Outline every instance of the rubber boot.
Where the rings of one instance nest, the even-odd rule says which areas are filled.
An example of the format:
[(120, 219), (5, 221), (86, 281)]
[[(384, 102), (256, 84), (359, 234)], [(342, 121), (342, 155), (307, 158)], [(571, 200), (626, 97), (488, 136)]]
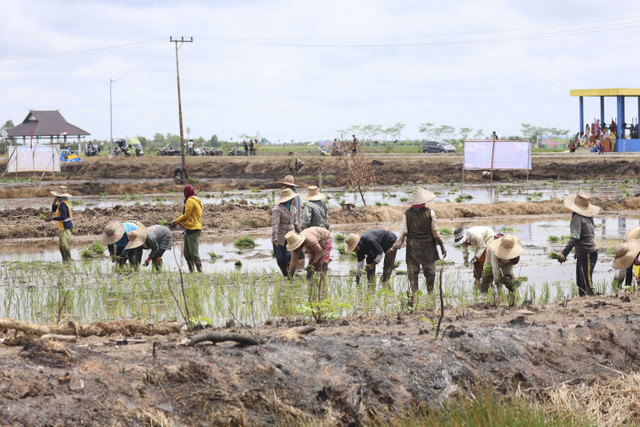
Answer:
[(200, 258), (195, 258), (193, 262), (194, 262), (196, 268), (199, 273), (202, 273), (202, 264)]

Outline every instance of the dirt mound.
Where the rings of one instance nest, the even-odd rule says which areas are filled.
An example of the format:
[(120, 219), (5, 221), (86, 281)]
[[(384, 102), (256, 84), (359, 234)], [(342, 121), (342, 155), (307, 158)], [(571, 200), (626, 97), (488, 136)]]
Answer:
[[(628, 391), (629, 383), (618, 378), (630, 376), (638, 365), (635, 350), (639, 341), (640, 300), (635, 294), (629, 299), (602, 296), (570, 300), (562, 303), (511, 310), (481, 304), (445, 313), (440, 339), (434, 339), (432, 324), (423, 319), (435, 319), (438, 314), (430, 311), (408, 315), (341, 319), (297, 340), (268, 339), (275, 336), (283, 337), (291, 324), (267, 325), (250, 330), (263, 344), (247, 347), (228, 344), (184, 346), (185, 333), (150, 337), (137, 344), (123, 345), (95, 337), (64, 345), (30, 344), (21, 348), (0, 346), (3, 369), (0, 393), (3, 421), (8, 424), (49, 425), (56, 424), (123, 425), (134, 423), (152, 423), (200, 425), (333, 424), (361, 425), (395, 416), (416, 405), (436, 407), (454, 395), (469, 396), (488, 383), (504, 394), (521, 393), (528, 397), (563, 400), (575, 410), (588, 407), (587, 415), (601, 423), (638, 423), (640, 416), (634, 406), (637, 393)], [(249, 335), (247, 329), (230, 327), (217, 331)]]

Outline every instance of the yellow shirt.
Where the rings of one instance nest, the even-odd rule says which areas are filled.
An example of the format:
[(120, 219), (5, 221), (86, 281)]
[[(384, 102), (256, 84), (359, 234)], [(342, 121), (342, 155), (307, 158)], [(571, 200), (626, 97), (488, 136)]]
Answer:
[(185, 209), (184, 214), (177, 218), (173, 221), (176, 225), (180, 224), (184, 222), (183, 227), (189, 230), (195, 230), (202, 229), (201, 219), (202, 215), (202, 211), (203, 207), (202, 202), (197, 196), (192, 196), (185, 202)]

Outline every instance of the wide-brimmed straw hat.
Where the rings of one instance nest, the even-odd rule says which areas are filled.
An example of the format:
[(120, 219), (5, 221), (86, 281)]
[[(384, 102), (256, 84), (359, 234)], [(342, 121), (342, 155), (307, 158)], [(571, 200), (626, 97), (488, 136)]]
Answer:
[(351, 233), (346, 237), (345, 242), (345, 251), (346, 253), (350, 253), (354, 251), (359, 242), (361, 237), (360, 234)]
[(124, 228), (120, 221), (116, 220), (110, 220), (105, 226), (103, 231), (102, 240), (103, 244), (111, 245), (121, 239), (125, 232)]
[(506, 234), (502, 238), (496, 239), (488, 245), (490, 249), (499, 259), (512, 259), (517, 257), (521, 255), (523, 251), (523, 248), (518, 237), (514, 235)]
[(275, 202), (279, 203), (283, 203), (288, 201), (296, 197), (298, 195), (289, 188), (288, 188), (281, 190), (280, 198)]
[(305, 236), (301, 234), (295, 233), (295, 231), (290, 231), (285, 234), (286, 243), (286, 247), (287, 251), (293, 251), (300, 247), (305, 241)]
[(58, 191), (50, 191), (51, 194), (57, 197), (66, 197), (68, 198), (73, 197), (68, 191), (66, 186), (58, 186)]
[(413, 192), (411, 196), (406, 203), (410, 205), (418, 205), (426, 203), (438, 197), (433, 193), (420, 187), (416, 187)]
[(631, 266), (636, 258), (640, 252), (640, 243), (637, 239), (632, 239), (622, 243), (615, 248), (615, 257), (613, 264), (613, 269), (626, 269)]
[(640, 227), (635, 227), (626, 234), (625, 240), (638, 239), (640, 239)]
[(284, 177), (283, 181), (279, 182), (279, 184), (285, 185), (293, 187), (298, 187), (297, 183), (296, 185), (294, 179), (294, 178), (292, 175), (288, 175)]
[(564, 199), (564, 206), (574, 212), (587, 217), (591, 217), (598, 214), (600, 210), (600, 207), (590, 203), (591, 196), (588, 192), (580, 191), (575, 195), (567, 195)]
[(454, 246), (460, 246), (466, 242), (468, 238), (468, 233), (461, 227), (454, 230)]
[(145, 243), (147, 235), (147, 231), (145, 226), (141, 223), (137, 221), (133, 223), (137, 226), (137, 230), (133, 230), (127, 233), (127, 235), (129, 242), (125, 248), (126, 249), (131, 249), (136, 248), (141, 246)]
[(309, 186), (308, 189), (308, 193), (304, 196), (302, 198), (307, 201), (317, 201), (322, 200), (326, 198), (326, 195), (320, 192), (319, 191), (317, 186)]

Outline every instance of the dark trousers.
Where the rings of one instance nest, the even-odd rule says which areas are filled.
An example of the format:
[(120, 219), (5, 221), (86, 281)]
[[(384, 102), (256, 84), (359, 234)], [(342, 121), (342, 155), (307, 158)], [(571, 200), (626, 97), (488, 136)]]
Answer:
[(273, 244), (273, 250), (279, 267), (283, 272), (288, 270), (291, 259), (291, 252), (286, 250), (286, 245), (279, 245)]
[(598, 255), (597, 250), (591, 253), (577, 256), (577, 263), (576, 267), (577, 283), (580, 296), (589, 295), (594, 295), (596, 294), (592, 276), (593, 271), (597, 261)]
[[(386, 283), (389, 279), (392, 273), (393, 268), (396, 258), (397, 250), (391, 249), (385, 253), (384, 258), (383, 266), (382, 283)], [(375, 266), (371, 266), (367, 273), (367, 279), (370, 280), (375, 276)]]
[(121, 267), (125, 266), (128, 259), (131, 266), (136, 267), (140, 265), (143, 250), (142, 246), (133, 249), (129, 249), (125, 251), (123, 247), (117, 246), (115, 248), (115, 253), (118, 265)]

